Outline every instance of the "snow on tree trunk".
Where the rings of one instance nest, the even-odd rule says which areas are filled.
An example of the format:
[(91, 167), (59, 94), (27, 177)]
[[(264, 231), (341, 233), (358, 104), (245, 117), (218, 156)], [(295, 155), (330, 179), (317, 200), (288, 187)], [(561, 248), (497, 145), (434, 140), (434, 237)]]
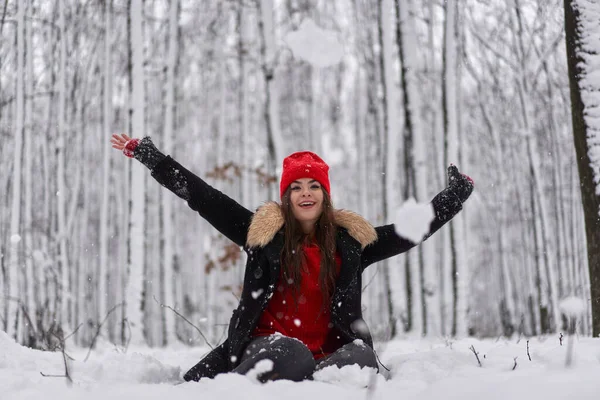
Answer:
[[(165, 154), (171, 154), (173, 147), (173, 143), (175, 124), (175, 98), (176, 76), (179, 54), (178, 42), (179, 38), (179, 0), (170, 2), (169, 17), (168, 51), (167, 62), (167, 76), (165, 90), (165, 127), (163, 135), (163, 146)], [(175, 307), (173, 267), (174, 269), (174, 249), (172, 203), (173, 196), (167, 194), (162, 197), (162, 216), (163, 256), (162, 267), (164, 272), (163, 279), (164, 304)], [(166, 337), (164, 344), (168, 345), (177, 341), (175, 326), (175, 314), (169, 310), (165, 310)]]
[(597, 39), (600, 35), (600, 3), (594, 0), (565, 0), (565, 26), (571, 97), (571, 104), (574, 140), (577, 156), (581, 195), (584, 211), (592, 313), (592, 330), (594, 338), (600, 335), (600, 139), (600, 74), (600, 43)]
[(25, 50), (24, 36), (25, 32), (25, 9), (26, 5), (22, 2), (18, 2), (17, 15), (17, 66), (16, 99), (13, 164), (13, 177), (11, 210), (9, 240), (10, 255), (8, 269), (8, 312), (6, 316), (7, 334), (16, 339), (21, 340), (20, 332), (23, 326), (18, 319), (20, 303), (23, 299), (19, 290), (19, 277), (21, 270), (20, 254), (21, 250), (21, 195), (23, 144), (24, 104), (24, 80), (25, 68), (24, 64)]
[(109, 296), (108, 293), (108, 273), (109, 255), (108, 251), (109, 237), (109, 179), (111, 171), (110, 155), (112, 150), (106, 143), (106, 138), (109, 138), (112, 132), (112, 103), (111, 98), (112, 92), (111, 88), (112, 84), (112, 59), (111, 55), (112, 37), (112, 1), (106, 1), (104, 9), (104, 22), (105, 32), (103, 53), (104, 51), (103, 80), (103, 104), (101, 136), (102, 160), (102, 192), (100, 209), (99, 260), (97, 275), (97, 314), (101, 321), (107, 313)]
[[(262, 68), (266, 87), (264, 112), (264, 116), (267, 132), (267, 140), (270, 159), (271, 167), (278, 170), (279, 163), (284, 157), (283, 151), (284, 151), (281, 133), (279, 113), (279, 98), (277, 66), (274, 25), (273, 16), (273, 0), (258, 0), (259, 12), (259, 28), (262, 38), (261, 46), (262, 64)], [(271, 184), (273, 196), (278, 192), (275, 187)]]
[[(145, 201), (145, 183), (146, 167), (136, 161), (131, 168), (131, 197), (129, 214), (130, 218), (128, 269), (129, 273), (126, 288), (126, 296), (127, 320), (131, 327), (131, 343), (136, 344), (145, 343), (144, 334), (142, 304), (143, 300), (145, 255), (144, 249)], [(129, 0), (129, 35), (130, 85), (131, 129), (132, 137), (140, 138), (146, 135), (144, 110), (145, 104), (144, 71), (143, 65), (144, 61), (143, 18), (143, 0)]]
[[(401, 79), (404, 92), (404, 104), (406, 137), (409, 137), (407, 152), (409, 159), (407, 163), (412, 172), (413, 193), (418, 203), (428, 201), (426, 191), (427, 185), (425, 140), (420, 116), (421, 104), (417, 83), (418, 56), (416, 46), (415, 28), (412, 13), (410, 9), (412, 5), (409, 0), (395, 0), (397, 15), (397, 38), (399, 46), (402, 66), (402, 75)], [(412, 316), (411, 330), (416, 333), (427, 334), (427, 323), (426, 316), (428, 309), (424, 294), (425, 285), (432, 287), (435, 283), (435, 278), (431, 276), (432, 271), (430, 252), (431, 254), (431, 241), (426, 241), (420, 245), (415, 253), (408, 255), (412, 293), (412, 299), (408, 299), (412, 306), (410, 312)]]

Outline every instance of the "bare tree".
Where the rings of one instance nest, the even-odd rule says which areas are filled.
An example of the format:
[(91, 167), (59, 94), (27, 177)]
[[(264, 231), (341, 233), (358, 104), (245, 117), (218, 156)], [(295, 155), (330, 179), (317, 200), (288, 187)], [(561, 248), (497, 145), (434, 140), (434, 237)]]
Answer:
[(599, 17), (600, 13), (600, 4), (592, 0), (564, 0), (567, 57), (570, 82), (572, 119), (575, 149), (576, 147), (581, 192), (585, 221), (591, 294), (593, 337), (600, 335), (600, 188), (600, 159), (594, 149), (597, 145), (600, 131), (598, 107), (600, 83), (591, 76), (600, 58), (600, 47), (595, 39), (600, 33)]

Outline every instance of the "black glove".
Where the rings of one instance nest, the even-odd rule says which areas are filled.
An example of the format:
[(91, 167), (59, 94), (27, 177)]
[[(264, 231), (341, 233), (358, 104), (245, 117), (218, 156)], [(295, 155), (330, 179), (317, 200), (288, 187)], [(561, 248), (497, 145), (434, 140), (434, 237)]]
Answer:
[(153, 170), (156, 165), (166, 157), (166, 156), (157, 149), (151, 141), (150, 137), (146, 136), (139, 143), (135, 148), (133, 154), (135, 159), (139, 161), (151, 170)]
[(463, 203), (468, 199), (472, 192), (474, 188), (474, 183), (472, 179), (468, 176), (459, 172), (458, 168), (452, 164), (448, 168), (448, 190), (457, 197), (460, 202)]

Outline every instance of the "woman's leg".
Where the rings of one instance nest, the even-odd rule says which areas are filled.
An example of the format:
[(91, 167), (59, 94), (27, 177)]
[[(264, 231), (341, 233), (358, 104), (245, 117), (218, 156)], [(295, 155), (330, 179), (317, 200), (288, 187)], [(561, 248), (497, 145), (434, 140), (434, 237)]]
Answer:
[(321, 359), (316, 366), (316, 370), (320, 370), (326, 367), (334, 365), (340, 368), (347, 365), (358, 364), (361, 368), (368, 367), (378, 370), (377, 360), (373, 349), (369, 346), (363, 343), (352, 342), (343, 346), (333, 353)]
[(244, 375), (254, 368), (259, 361), (267, 359), (273, 363), (272, 368), (268, 371), (261, 374), (257, 377), (259, 381), (264, 382), (271, 380), (278, 380), (283, 379), (295, 381), (301, 381), (310, 377), (315, 369), (315, 362), (311, 351), (301, 342), (295, 339), (284, 336), (274, 335), (264, 337), (259, 337), (251, 341), (246, 348), (243, 355), (240, 363), (233, 371)]

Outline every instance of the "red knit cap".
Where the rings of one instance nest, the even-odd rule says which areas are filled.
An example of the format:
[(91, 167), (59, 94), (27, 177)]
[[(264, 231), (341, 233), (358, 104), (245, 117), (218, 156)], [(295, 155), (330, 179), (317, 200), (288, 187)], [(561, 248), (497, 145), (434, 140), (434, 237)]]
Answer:
[(284, 192), (293, 181), (304, 178), (310, 178), (318, 181), (326, 192), (330, 195), (330, 184), (328, 174), (329, 167), (317, 154), (307, 151), (302, 151), (291, 154), (283, 160), (283, 170), (280, 185), (280, 197), (283, 197)]

